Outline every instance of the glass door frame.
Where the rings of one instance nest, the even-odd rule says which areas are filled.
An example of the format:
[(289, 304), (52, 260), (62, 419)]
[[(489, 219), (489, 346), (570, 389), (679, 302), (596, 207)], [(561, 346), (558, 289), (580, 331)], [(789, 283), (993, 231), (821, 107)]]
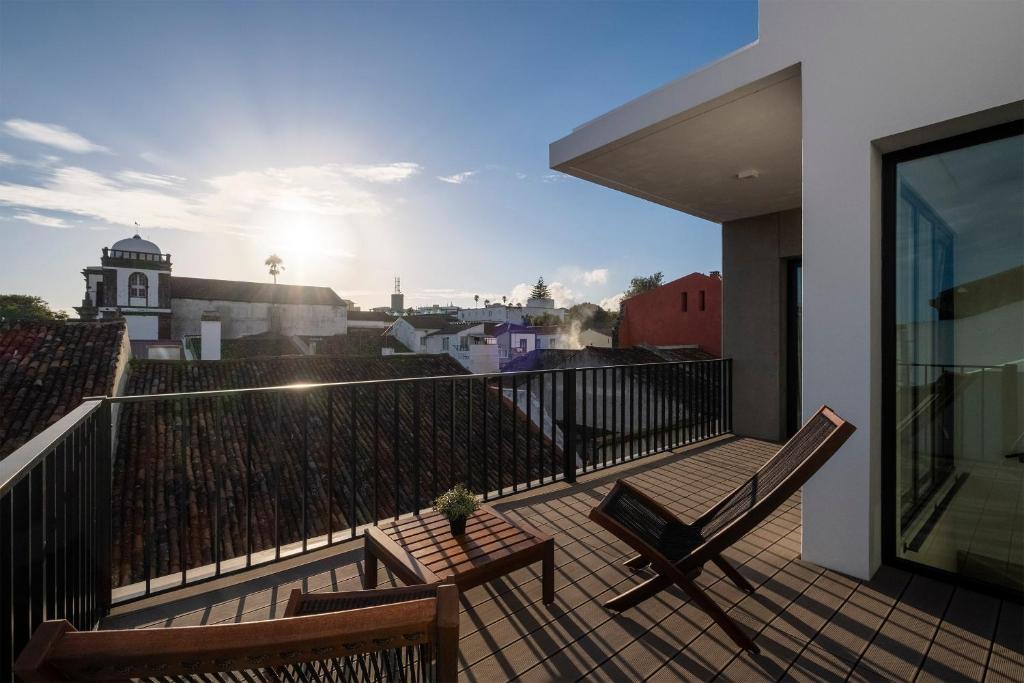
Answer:
[(896, 417), (896, 289), (897, 167), (900, 163), (1024, 134), (1024, 118), (999, 125), (892, 152), (882, 156), (881, 313), (882, 318), (881, 417), (881, 488), (882, 560), (885, 564), (999, 596), (1019, 599), (1023, 596), (1016, 591), (903, 558), (897, 555), (899, 508), (899, 493), (897, 489)]

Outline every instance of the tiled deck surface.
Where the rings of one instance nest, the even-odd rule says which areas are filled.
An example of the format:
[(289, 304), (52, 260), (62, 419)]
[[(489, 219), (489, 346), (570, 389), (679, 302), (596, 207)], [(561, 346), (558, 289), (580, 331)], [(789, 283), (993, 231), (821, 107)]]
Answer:
[[(685, 518), (692, 518), (752, 473), (774, 450), (772, 443), (729, 437), (708, 444), (650, 458), (582, 477), (575, 486), (559, 485), (501, 500), (498, 507), (556, 535), (556, 602), (548, 608), (541, 603), (540, 564), (464, 594), (460, 651), (463, 681), (548, 680), (860, 680), (1024, 681), (1022, 606), (886, 567), (869, 582), (860, 582), (800, 560), (800, 497), (795, 496), (764, 524), (726, 554), (758, 590), (751, 596), (739, 591), (712, 566), (699, 579), (719, 603), (756, 636), (762, 655), (741, 654), (707, 616), (672, 589), (619, 616), (604, 610), (600, 603), (640, 580), (620, 563), (629, 549), (587, 519), (587, 513), (618, 477), (630, 477)], [(119, 609), (104, 625), (108, 627), (150, 627), (203, 624), (279, 617), (292, 587), (315, 591), (359, 589), (362, 566), (361, 547), (354, 542), (298, 564), (280, 564), (255, 576), (180, 591), (173, 597)], [(382, 583), (391, 578), (382, 570)]]

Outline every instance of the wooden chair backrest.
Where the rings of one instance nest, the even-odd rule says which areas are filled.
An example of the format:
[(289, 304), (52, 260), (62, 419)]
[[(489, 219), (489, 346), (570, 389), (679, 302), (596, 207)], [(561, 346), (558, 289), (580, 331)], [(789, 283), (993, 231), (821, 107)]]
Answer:
[[(705, 534), (702, 542), (677, 564), (683, 570), (704, 565), (749, 532), (805, 484), (857, 429), (826, 406), (822, 406), (786, 444), (743, 484), (689, 525)], [(609, 494), (591, 513), (591, 518), (615, 533), (637, 551), (650, 558), (656, 565), (670, 563), (651, 544), (616, 520), (607, 509), (624, 488), (635, 498), (642, 499), (649, 512), (667, 523), (680, 521), (672, 512), (628, 482), (620, 480)]]
[(65, 620), (47, 621), (40, 625), (15, 664), (15, 674), (25, 681), (120, 681), (134, 679), (239, 680), (373, 680), (380, 675), (380, 665), (413, 668), (396, 679), (455, 681), (459, 614), (458, 591), (454, 585), (437, 586), (434, 597), (394, 601), (363, 608), (254, 622), (203, 626), (78, 632)]

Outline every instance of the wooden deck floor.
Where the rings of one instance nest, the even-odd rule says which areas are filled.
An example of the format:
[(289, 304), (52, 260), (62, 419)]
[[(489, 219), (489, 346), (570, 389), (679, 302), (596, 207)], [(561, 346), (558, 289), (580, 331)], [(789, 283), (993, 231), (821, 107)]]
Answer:
[[(604, 610), (600, 603), (641, 580), (620, 563), (629, 549), (587, 519), (588, 511), (619, 477), (631, 477), (685, 518), (692, 518), (748, 476), (774, 451), (773, 444), (731, 437), (581, 477), (576, 486), (558, 485), (503, 500), (496, 506), (556, 536), (556, 601), (551, 607), (542, 605), (539, 565), (463, 594), (460, 653), (463, 681), (637, 680), (877, 680), (1024, 681), (1022, 606), (891, 568), (882, 568), (870, 582), (861, 582), (800, 560), (800, 497), (793, 497), (771, 518), (726, 554), (757, 589), (753, 596), (741, 593), (712, 566), (698, 579), (725, 608), (756, 636), (762, 655), (740, 654), (710, 619), (673, 589), (619, 616)], [(103, 625), (108, 628), (192, 625), (279, 617), (292, 587), (313, 591), (358, 589), (362, 568), (361, 546), (354, 543), (291, 563), (284, 563), (237, 578), (187, 589), (117, 610)], [(382, 585), (392, 579), (382, 570)]]

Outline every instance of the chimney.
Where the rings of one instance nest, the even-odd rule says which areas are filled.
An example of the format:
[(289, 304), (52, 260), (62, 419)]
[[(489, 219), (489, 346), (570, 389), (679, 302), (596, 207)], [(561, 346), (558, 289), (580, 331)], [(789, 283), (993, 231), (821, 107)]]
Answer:
[(201, 319), (201, 360), (221, 360), (221, 320), (218, 312), (213, 310), (203, 312)]
[(716, 279), (721, 279), (721, 272), (717, 270), (713, 270), (709, 272), (709, 276)]

